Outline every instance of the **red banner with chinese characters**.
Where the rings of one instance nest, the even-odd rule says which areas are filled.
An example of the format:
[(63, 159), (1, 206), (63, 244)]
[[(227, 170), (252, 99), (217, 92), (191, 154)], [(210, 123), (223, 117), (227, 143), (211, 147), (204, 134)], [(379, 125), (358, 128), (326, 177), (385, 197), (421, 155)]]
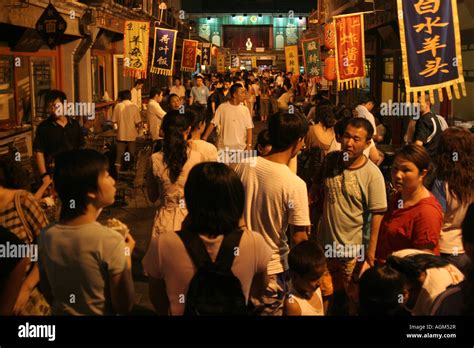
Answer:
[(336, 33), (336, 68), (338, 83), (338, 90), (357, 88), (365, 85), (365, 56), (364, 33), (364, 18), (362, 13), (356, 14), (334, 16)]
[(182, 71), (193, 72), (196, 70), (196, 63), (198, 47), (198, 41), (185, 39), (183, 42), (182, 53), (181, 69)]

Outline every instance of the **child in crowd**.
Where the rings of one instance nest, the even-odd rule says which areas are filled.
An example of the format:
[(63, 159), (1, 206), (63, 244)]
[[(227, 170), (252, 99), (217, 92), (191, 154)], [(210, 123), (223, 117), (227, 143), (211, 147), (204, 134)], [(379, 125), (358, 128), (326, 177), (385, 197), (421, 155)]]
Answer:
[(291, 316), (322, 316), (325, 314), (321, 289), (320, 285), (324, 275), (327, 271), (326, 262), (322, 248), (313, 241), (303, 241), (291, 249), (289, 255), (288, 259), (290, 270), (292, 289), (285, 301), (284, 314)]

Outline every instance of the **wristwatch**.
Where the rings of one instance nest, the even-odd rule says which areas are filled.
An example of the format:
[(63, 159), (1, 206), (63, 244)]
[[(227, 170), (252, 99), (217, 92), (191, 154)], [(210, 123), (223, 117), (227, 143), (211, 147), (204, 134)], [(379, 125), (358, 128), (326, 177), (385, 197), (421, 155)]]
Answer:
[(41, 179), (42, 179), (46, 176), (50, 176), (50, 173), (48, 172), (46, 172), (41, 175)]

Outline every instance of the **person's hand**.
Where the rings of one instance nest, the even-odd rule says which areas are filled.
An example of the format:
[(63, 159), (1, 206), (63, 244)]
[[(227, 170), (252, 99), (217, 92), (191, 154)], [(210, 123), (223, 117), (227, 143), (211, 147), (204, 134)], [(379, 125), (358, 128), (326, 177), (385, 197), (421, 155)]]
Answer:
[(42, 185), (45, 185), (47, 187), (51, 184), (52, 180), (50, 175), (48, 174), (42, 177)]
[(365, 259), (365, 263), (367, 263), (369, 267), (374, 267), (375, 263), (375, 251), (373, 251), (369, 250), (366, 254)]
[(33, 290), (23, 283), (14, 306), (13, 311), (13, 315), (20, 315), (22, 310), (23, 310), (27, 303), (32, 291)]

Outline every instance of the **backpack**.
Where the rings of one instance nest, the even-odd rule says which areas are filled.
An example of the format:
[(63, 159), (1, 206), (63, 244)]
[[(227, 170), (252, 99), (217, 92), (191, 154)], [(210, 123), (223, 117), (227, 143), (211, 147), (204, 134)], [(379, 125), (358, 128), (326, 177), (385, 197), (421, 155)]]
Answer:
[(235, 255), (235, 248), (239, 246), (243, 231), (241, 230), (236, 230), (225, 236), (220, 248), (215, 262), (213, 262), (206, 250), (203, 242), (197, 234), (184, 228), (183, 230), (177, 233), (182, 240), (197, 270), (190, 283), (185, 300), (185, 307), (184, 316), (245, 315), (250, 314), (250, 309), (247, 305), (240, 281), (232, 272), (231, 269)]

